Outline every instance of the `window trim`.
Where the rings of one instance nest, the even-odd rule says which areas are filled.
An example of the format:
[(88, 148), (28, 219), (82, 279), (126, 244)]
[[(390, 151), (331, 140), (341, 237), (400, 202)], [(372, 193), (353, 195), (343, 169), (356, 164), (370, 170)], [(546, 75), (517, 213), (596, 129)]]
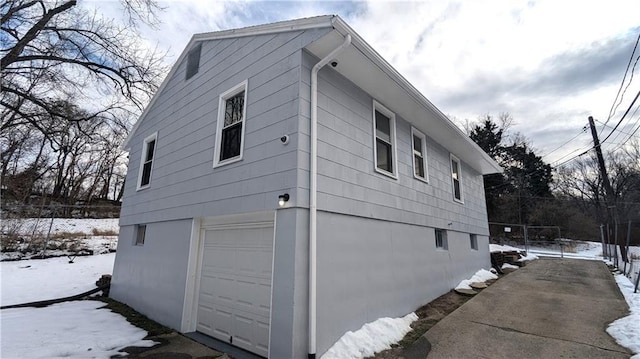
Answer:
[[(434, 232), (435, 244), (436, 250), (448, 251), (448, 238), (447, 231), (444, 229), (438, 228), (434, 228)], [(442, 245), (438, 247), (438, 232), (442, 233)]]
[[(452, 196), (454, 201), (458, 203), (464, 204), (464, 198), (462, 182), (462, 168), (461, 161), (454, 155), (450, 153), (450, 160), (449, 165), (450, 163), (451, 182)], [(458, 174), (458, 179), (457, 179), (459, 186), (460, 198), (456, 198), (455, 193), (455, 180), (453, 174), (453, 162), (457, 162)]]
[[(186, 64), (185, 71), (185, 81), (187, 81), (194, 77), (199, 71), (201, 57), (202, 43), (199, 43), (190, 50), (187, 54)], [(190, 61), (195, 61), (193, 55), (194, 57), (196, 52), (198, 53), (197, 60), (197, 66), (194, 73), (190, 74), (189, 71), (189, 67)]]
[[(398, 179), (397, 152), (396, 127), (396, 117), (394, 113), (383, 105), (375, 100), (373, 100), (372, 121), (372, 126), (373, 132), (372, 131), (373, 142), (373, 155), (374, 171), (397, 180)], [(390, 121), (391, 141), (392, 167), (393, 172), (389, 172), (378, 167), (377, 158), (377, 137), (376, 118), (375, 114), (377, 111), (388, 117)]]
[[(146, 233), (147, 225), (145, 224), (136, 224), (134, 227), (134, 235), (133, 242), (134, 246), (144, 246), (145, 241), (146, 237)], [(140, 229), (142, 229), (142, 237), (140, 240)]]
[[(246, 123), (246, 116), (248, 79), (222, 93), (219, 97), (218, 112), (216, 128), (213, 168), (215, 168), (243, 160)], [(226, 101), (242, 92), (244, 92), (244, 98), (242, 124), (240, 146), (240, 153), (238, 156), (227, 159), (221, 161), (219, 158), (222, 150), (222, 134)]]
[[(426, 140), (426, 136), (412, 125), (411, 130), (411, 158), (414, 178), (429, 184), (429, 176), (427, 155)], [(414, 140), (414, 136), (421, 139), (421, 147), (422, 153), (421, 153), (424, 170), (424, 177), (421, 177), (416, 174), (415, 158), (414, 157), (416, 154)]]
[(470, 240), (470, 244), (471, 250), (476, 251), (478, 251), (478, 239), (476, 234), (470, 233), (469, 236)]
[[(139, 191), (150, 187), (154, 164), (156, 157), (155, 152), (157, 151), (158, 143), (157, 138), (158, 132), (154, 132), (154, 133), (146, 137), (143, 142), (142, 152), (140, 158), (139, 171), (136, 190)], [(149, 183), (142, 185), (142, 181), (144, 169), (145, 160), (148, 146), (152, 141), (155, 141), (151, 162), (151, 167), (149, 177)]]

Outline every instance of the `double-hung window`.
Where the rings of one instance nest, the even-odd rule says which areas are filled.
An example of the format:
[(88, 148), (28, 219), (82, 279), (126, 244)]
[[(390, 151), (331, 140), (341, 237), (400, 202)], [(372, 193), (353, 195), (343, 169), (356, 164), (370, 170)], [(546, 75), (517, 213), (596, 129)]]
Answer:
[(216, 143), (214, 162), (214, 167), (242, 160), (243, 150), (246, 110), (246, 102), (247, 80), (219, 96), (219, 108), (217, 124)]
[(426, 136), (416, 129), (412, 127), (412, 135), (413, 161), (414, 177), (424, 181), (428, 181), (428, 171), (426, 157)]
[(376, 171), (396, 178), (395, 151), (395, 115), (380, 104), (374, 101), (374, 138), (375, 144), (374, 148), (375, 166)]
[(142, 152), (139, 175), (137, 190), (147, 188), (150, 184), (152, 171), (157, 138), (157, 132), (145, 138), (143, 145)]
[(451, 167), (452, 187), (454, 200), (458, 202), (463, 202), (461, 183), (461, 169), (460, 160), (451, 154)]

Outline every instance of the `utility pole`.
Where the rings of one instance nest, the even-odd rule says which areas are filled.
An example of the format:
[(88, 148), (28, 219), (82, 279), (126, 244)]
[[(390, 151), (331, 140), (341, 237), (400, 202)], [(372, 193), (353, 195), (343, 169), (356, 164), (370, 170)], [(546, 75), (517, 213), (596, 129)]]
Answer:
[(603, 185), (604, 185), (607, 197), (607, 205), (613, 205), (614, 194), (607, 173), (604, 160), (601, 149), (601, 147), (598, 136), (595, 126), (593, 117), (589, 115), (588, 119), (590, 127), (597, 156), (598, 164), (603, 180)]
[[(596, 152), (598, 164), (606, 194), (606, 204), (608, 221), (613, 223), (613, 218), (616, 218), (615, 197), (613, 190), (610, 183), (605, 165), (604, 158), (602, 154), (601, 146), (595, 126), (593, 117), (589, 115), (588, 119), (594, 144), (594, 148)], [(620, 248), (623, 260), (627, 261), (626, 253), (622, 247)], [(617, 249), (614, 247), (616, 255), (617, 260)], [(613, 213), (608, 212), (612, 208)], [(617, 231), (617, 222), (615, 231)]]

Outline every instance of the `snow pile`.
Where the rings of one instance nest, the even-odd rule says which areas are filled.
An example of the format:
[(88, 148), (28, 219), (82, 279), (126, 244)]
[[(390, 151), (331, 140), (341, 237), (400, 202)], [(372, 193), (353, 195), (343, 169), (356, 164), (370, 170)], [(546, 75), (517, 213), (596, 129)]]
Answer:
[(5, 262), (0, 262), (0, 267), (2, 275), (0, 301), (3, 306), (66, 297), (85, 292), (95, 288), (95, 283), (102, 274), (112, 274), (115, 257), (115, 253), (103, 255), (77, 257), (72, 264), (66, 257), (50, 258), (42, 260), (29, 260)]
[(523, 251), (522, 249), (506, 245), (490, 244), (490, 252), (493, 253), (507, 252), (511, 252), (516, 251), (514, 252), (519, 252)]
[(462, 280), (455, 289), (472, 289), (470, 285), (472, 283), (481, 282), (485, 282), (494, 279), (498, 279), (498, 276), (489, 271), (484, 269), (481, 269), (475, 273), (471, 278), (466, 280)]
[(633, 293), (635, 287), (628, 278), (618, 273), (615, 277), (616, 281), (628, 304), (630, 310), (630, 314), (611, 323), (607, 329), (607, 333), (613, 337), (619, 344), (629, 349), (635, 354), (631, 359), (640, 359), (640, 293)]
[(525, 256), (523, 256), (517, 261), (522, 262), (526, 261), (539, 259), (539, 257), (535, 254), (529, 253)]
[(411, 329), (410, 324), (419, 318), (415, 313), (411, 313), (401, 318), (382, 318), (370, 323), (367, 323), (355, 332), (349, 331), (342, 336), (320, 359), (358, 359), (372, 356), (376, 353), (391, 348), (390, 345), (399, 342)]
[(2, 323), (2, 356), (8, 358), (109, 358), (115, 355), (122, 349), (129, 346), (152, 347), (156, 342), (142, 339), (147, 335), (146, 331), (135, 327), (128, 323), (125, 318), (106, 309), (100, 309), (105, 303), (87, 300), (62, 303), (43, 308), (25, 308), (2, 310), (0, 316)]
[(520, 267), (507, 263), (504, 263), (501, 268), (501, 269), (505, 270), (503, 269), (519, 269)]

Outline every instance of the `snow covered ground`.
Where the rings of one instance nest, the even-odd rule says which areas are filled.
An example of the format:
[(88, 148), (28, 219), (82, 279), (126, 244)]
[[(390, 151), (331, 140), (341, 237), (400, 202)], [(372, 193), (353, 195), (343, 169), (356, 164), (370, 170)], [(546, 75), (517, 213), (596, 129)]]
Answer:
[(26, 218), (24, 219), (3, 219), (2, 229), (9, 228), (15, 230), (22, 234), (29, 234), (35, 231), (46, 233), (51, 225), (51, 233), (61, 233), (63, 232), (92, 234), (93, 230), (103, 232), (110, 231), (118, 233), (119, 229), (119, 218), (97, 219), (83, 219), (61, 218), (54, 218), (52, 224), (50, 218)]
[(95, 283), (102, 274), (112, 274), (115, 257), (115, 253), (109, 254), (77, 257), (72, 264), (67, 257), (50, 258), (42, 260), (28, 260), (0, 262), (0, 272), (2, 276), (0, 295), (2, 306), (64, 297), (82, 293), (95, 288)]
[[(154, 342), (143, 339), (148, 333), (128, 323), (125, 318), (107, 309), (101, 309), (105, 304), (98, 301), (73, 301), (53, 305), (43, 308), (28, 308), (6, 309), (0, 311), (0, 330), (2, 337), (0, 358), (109, 358), (128, 346), (152, 346)], [(0, 272), (2, 280), (0, 297), (2, 305), (16, 304), (21, 302), (38, 301), (74, 295), (95, 288), (95, 281), (103, 274), (112, 274), (115, 253), (75, 258), (75, 263), (70, 264), (66, 257), (52, 258), (41, 260), (25, 260), (0, 263)]]
[(144, 340), (148, 332), (128, 324), (125, 318), (106, 309), (100, 309), (106, 304), (98, 301), (74, 301), (57, 304), (42, 308), (29, 308), (7, 309), (1, 311), (2, 345), (0, 354), (4, 358), (109, 358), (113, 355), (117, 355), (119, 350), (132, 345), (146, 347), (155, 345), (154, 341)]
[(607, 331), (619, 344), (629, 349), (635, 354), (631, 359), (640, 359), (640, 291), (634, 294), (634, 286), (628, 278), (618, 273), (615, 277), (617, 283), (628, 304), (630, 312), (628, 316), (619, 319), (615, 321), (608, 326)]
[[(116, 251), (119, 228), (119, 219), (79, 219), (57, 218), (53, 219), (41, 218), (29, 218), (25, 219), (3, 219), (0, 226), (3, 234), (10, 238), (18, 238), (13, 243), (3, 243), (3, 251), (0, 255), (0, 260), (4, 261), (9, 260), (28, 259), (41, 254), (48, 256), (64, 256), (78, 254), (101, 254)], [(47, 250), (43, 252), (47, 236), (48, 237)]]

